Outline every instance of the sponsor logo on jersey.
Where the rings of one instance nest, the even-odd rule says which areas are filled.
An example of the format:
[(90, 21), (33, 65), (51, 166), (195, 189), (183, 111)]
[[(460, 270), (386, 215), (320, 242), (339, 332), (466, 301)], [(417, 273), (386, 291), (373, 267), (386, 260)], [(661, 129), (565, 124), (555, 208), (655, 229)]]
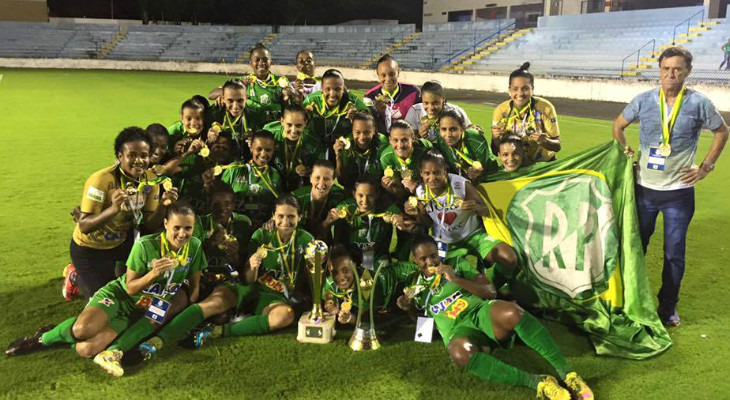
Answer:
[(109, 307), (114, 304), (114, 301), (110, 298), (106, 298), (99, 300), (98, 303), (104, 305), (107, 307)]
[(93, 201), (101, 203), (103, 202), (105, 194), (104, 191), (92, 186), (90, 186), (85, 197)]
[(432, 314), (437, 315), (441, 312), (446, 310), (451, 304), (462, 296), (462, 294), (460, 291), (456, 291), (456, 292), (446, 298), (442, 300), (438, 303), (431, 306), (430, 307)]

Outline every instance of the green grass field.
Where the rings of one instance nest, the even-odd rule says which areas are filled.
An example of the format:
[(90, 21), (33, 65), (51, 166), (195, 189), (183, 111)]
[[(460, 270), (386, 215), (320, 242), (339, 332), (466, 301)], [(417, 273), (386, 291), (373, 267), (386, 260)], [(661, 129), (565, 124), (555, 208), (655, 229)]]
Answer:
[[(0, 345), (5, 346), (16, 338), (33, 332), (38, 327), (79, 313), (83, 302), (65, 302), (60, 295), (62, 269), (69, 261), (68, 250), (73, 224), (68, 211), (79, 202), (84, 180), (93, 172), (113, 163), (113, 139), (122, 127), (160, 122), (166, 125), (176, 120), (182, 101), (223, 82), (223, 75), (161, 73), (77, 71), (33, 71), (0, 69), (0, 116), (3, 146), (0, 167), (0, 190), (4, 207), (0, 208), (0, 315)], [(8, 398), (135, 398), (345, 399), (534, 399), (532, 390), (488, 384), (452, 367), (442, 343), (428, 345), (412, 342), (413, 325), (389, 331), (379, 351), (355, 354), (347, 345), (349, 331), (340, 333), (330, 346), (297, 344), (294, 328), (264, 337), (215, 340), (199, 351), (168, 351), (151, 363), (129, 369), (123, 379), (114, 379), (92, 363), (63, 348), (15, 358), (0, 357), (0, 396)], [(728, 243), (730, 156), (726, 153), (706, 180), (699, 184), (696, 198), (697, 210), (688, 236), (687, 269), (679, 310), (684, 323), (670, 332), (675, 344), (665, 354), (642, 362), (596, 356), (587, 338), (560, 324), (545, 322), (571, 364), (587, 379), (599, 399), (730, 399), (730, 348), (730, 316), (726, 301), (730, 271), (727, 267)], [(561, 114), (562, 157), (611, 139), (610, 121), (571, 117), (569, 110), (558, 110)], [(548, 364), (526, 346), (517, 346), (499, 358), (534, 373), (553, 373)], [(662, 258), (661, 219), (646, 261), (654, 294), (658, 290)], [(476, 104), (462, 104), (474, 122), (488, 128), (493, 108)], [(703, 158), (711, 141), (711, 134), (702, 134), (697, 162)], [(638, 129), (629, 128), (632, 143), (636, 144)]]

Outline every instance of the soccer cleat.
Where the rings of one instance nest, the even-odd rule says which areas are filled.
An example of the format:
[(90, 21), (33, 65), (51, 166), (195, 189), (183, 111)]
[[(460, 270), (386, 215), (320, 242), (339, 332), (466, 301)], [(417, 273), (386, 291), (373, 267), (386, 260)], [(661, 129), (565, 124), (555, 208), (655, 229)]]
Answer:
[(207, 340), (213, 333), (215, 325), (209, 323), (204, 325), (199, 329), (193, 332), (192, 336), (193, 342), (195, 348), (199, 348), (203, 346)]
[(162, 348), (164, 344), (161, 338), (155, 336), (144, 342), (139, 345), (139, 351), (143, 358), (143, 360), (147, 361), (154, 357)]
[(537, 398), (541, 400), (571, 400), (571, 394), (559, 384), (557, 380), (553, 376), (546, 375), (544, 379), (538, 384), (537, 391)]
[(55, 327), (57, 325), (48, 325), (38, 329), (33, 335), (20, 338), (9, 345), (5, 352), (7, 356), (15, 356), (27, 354), (40, 350), (44, 347), (41, 340), (42, 335)]
[(98, 354), (94, 357), (93, 361), (103, 369), (115, 377), (120, 377), (124, 375), (124, 371), (121, 365), (121, 361), (124, 353), (120, 350), (105, 350)]
[(564, 381), (569, 390), (573, 396), (573, 399), (578, 400), (594, 400), (595, 398), (593, 392), (583, 379), (575, 372), (570, 372), (565, 377)]
[(72, 301), (79, 295), (80, 289), (78, 285), (78, 274), (73, 264), (68, 264), (63, 271), (64, 280), (62, 290), (62, 294), (63, 298), (67, 301)]

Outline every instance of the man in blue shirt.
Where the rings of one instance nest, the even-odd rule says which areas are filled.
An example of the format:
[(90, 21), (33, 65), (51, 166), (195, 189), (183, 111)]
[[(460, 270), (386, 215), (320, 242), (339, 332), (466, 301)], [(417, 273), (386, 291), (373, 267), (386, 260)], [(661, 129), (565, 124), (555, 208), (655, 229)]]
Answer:
[[(636, 181), (636, 201), (644, 253), (654, 231), (657, 216), (660, 211), (664, 218), (664, 260), (661, 289), (658, 295), (659, 301), (658, 314), (666, 326), (678, 326), (680, 321), (676, 308), (680, 286), (685, 267), (686, 234), (694, 212), (694, 185), (712, 171), (728, 138), (728, 127), (710, 100), (698, 92), (683, 85), (692, 68), (692, 54), (681, 47), (672, 47), (665, 50), (659, 57), (660, 87), (640, 94), (633, 99), (616, 119), (613, 126), (613, 137), (623, 146), (629, 156), (633, 156), (633, 150), (626, 145), (625, 128), (638, 119), (640, 123), (640, 151)], [(699, 167), (693, 165), (700, 132), (704, 125), (715, 134), (710, 150)]]

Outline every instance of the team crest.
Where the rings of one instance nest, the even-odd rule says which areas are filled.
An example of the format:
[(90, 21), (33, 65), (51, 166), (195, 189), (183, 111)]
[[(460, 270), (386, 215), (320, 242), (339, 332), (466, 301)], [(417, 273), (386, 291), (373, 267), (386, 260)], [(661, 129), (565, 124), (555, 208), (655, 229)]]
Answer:
[[(610, 189), (605, 181), (593, 175), (582, 174), (569, 176), (562, 175), (539, 179), (529, 184), (515, 194), (506, 217), (516, 244), (524, 250), (524, 262), (531, 275), (547, 290), (562, 297), (567, 296), (572, 299), (590, 297), (607, 289), (608, 281), (618, 261), (618, 235), (613, 212), (613, 206)], [(562, 206), (567, 203), (576, 206)]]
[(270, 96), (267, 94), (262, 94), (259, 99), (259, 102), (263, 105), (269, 105), (271, 102)]
[(109, 307), (114, 304), (114, 301), (110, 298), (106, 298), (99, 300), (98, 303), (104, 305), (107, 307)]

